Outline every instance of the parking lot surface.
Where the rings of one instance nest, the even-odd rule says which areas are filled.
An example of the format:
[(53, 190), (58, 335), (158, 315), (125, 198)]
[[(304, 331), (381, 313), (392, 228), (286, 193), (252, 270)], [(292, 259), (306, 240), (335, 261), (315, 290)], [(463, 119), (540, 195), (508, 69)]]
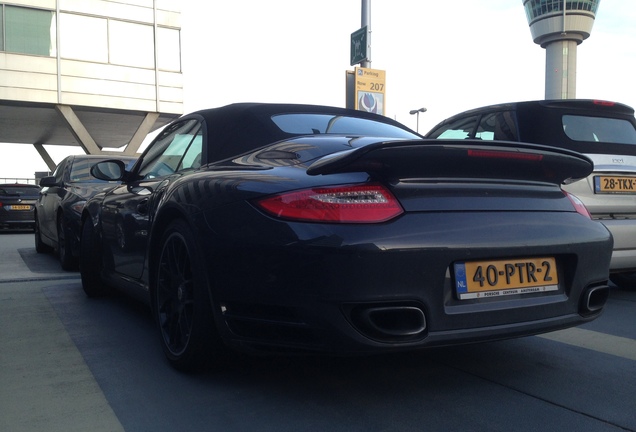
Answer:
[(121, 296), (90, 300), (83, 294), (78, 273), (62, 271), (54, 256), (35, 254), (32, 233), (0, 232), (0, 430), (5, 431), (485, 431), (636, 431), (636, 292), (613, 289), (604, 314), (594, 322), (576, 328), (526, 338), (387, 356), (344, 358), (320, 357), (260, 357), (238, 356), (226, 368), (197, 375), (182, 374), (170, 368), (163, 357), (150, 314), (144, 306)]

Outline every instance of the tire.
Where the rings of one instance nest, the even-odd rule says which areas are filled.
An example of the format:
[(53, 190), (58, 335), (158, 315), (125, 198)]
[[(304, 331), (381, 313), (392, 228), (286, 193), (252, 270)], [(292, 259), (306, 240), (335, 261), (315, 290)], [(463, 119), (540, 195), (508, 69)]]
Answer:
[(40, 227), (38, 219), (37, 214), (35, 216), (34, 231), (35, 245), (35, 249), (37, 253), (48, 253), (52, 251), (52, 248), (43, 242), (41, 236)]
[(101, 297), (109, 294), (110, 290), (104, 283), (101, 277), (101, 252), (98, 240), (90, 219), (82, 222), (82, 233), (80, 245), (80, 255), (79, 264), (82, 286), (85, 293), (88, 297)]
[(57, 222), (57, 234), (58, 238), (57, 247), (57, 253), (60, 264), (63, 270), (70, 271), (76, 270), (78, 266), (78, 260), (72, 255), (72, 245), (70, 233), (66, 229), (64, 226), (64, 216), (60, 215)]
[(610, 275), (610, 280), (619, 288), (625, 290), (636, 290), (636, 272), (628, 272), (624, 273), (616, 273)]
[(162, 236), (156, 263), (153, 267), (154, 275), (151, 288), (152, 300), (152, 310), (160, 336), (163, 351), (170, 364), (176, 369), (186, 372), (198, 372), (219, 363), (225, 352), (215, 327), (206, 274), (192, 231), (184, 221), (176, 220), (169, 225)]

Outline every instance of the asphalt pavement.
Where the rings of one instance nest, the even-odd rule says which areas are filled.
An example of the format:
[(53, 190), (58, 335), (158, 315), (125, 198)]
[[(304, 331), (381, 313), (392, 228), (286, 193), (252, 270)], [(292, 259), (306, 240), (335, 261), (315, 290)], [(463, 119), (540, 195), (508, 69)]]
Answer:
[(35, 252), (33, 234), (25, 233), (14, 234), (4, 231), (0, 233), (0, 391), (0, 431), (11, 432), (30, 431), (107, 432), (124, 430), (97, 382), (44, 292), (43, 288), (79, 280), (79, 273), (63, 271), (53, 255), (40, 255)]
[(636, 292), (613, 289), (603, 315), (599, 319), (578, 327), (537, 336), (479, 344), (435, 349), (418, 353), (359, 358), (239, 357), (223, 370), (196, 375), (182, 374), (169, 367), (163, 356), (149, 309), (121, 295), (89, 300), (82, 291), (79, 273), (62, 271), (53, 254), (36, 254), (32, 233), (0, 233), (0, 432), (145, 431), (295, 432), (444, 431), (529, 431), (636, 432)]

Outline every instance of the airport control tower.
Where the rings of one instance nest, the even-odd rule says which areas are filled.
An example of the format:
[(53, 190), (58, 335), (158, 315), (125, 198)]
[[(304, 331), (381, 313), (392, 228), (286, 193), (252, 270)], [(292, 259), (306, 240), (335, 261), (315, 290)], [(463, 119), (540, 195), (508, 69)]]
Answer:
[(576, 66), (577, 46), (590, 35), (600, 0), (522, 0), (534, 42), (546, 49), (545, 99), (576, 99)]

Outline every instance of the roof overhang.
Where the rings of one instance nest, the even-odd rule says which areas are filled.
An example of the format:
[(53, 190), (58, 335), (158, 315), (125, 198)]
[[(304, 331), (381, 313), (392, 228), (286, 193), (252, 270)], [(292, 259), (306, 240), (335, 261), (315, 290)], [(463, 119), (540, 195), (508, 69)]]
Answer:
[[(80, 144), (67, 122), (57, 109), (55, 104), (49, 104), (0, 100), (0, 142), (9, 143), (75, 146)], [(146, 117), (147, 112), (90, 107), (72, 106), (73, 110), (90, 135), (100, 148), (122, 148), (128, 144)], [(180, 115), (171, 113), (159, 113), (158, 117), (151, 128), (152, 131), (164, 126)]]

